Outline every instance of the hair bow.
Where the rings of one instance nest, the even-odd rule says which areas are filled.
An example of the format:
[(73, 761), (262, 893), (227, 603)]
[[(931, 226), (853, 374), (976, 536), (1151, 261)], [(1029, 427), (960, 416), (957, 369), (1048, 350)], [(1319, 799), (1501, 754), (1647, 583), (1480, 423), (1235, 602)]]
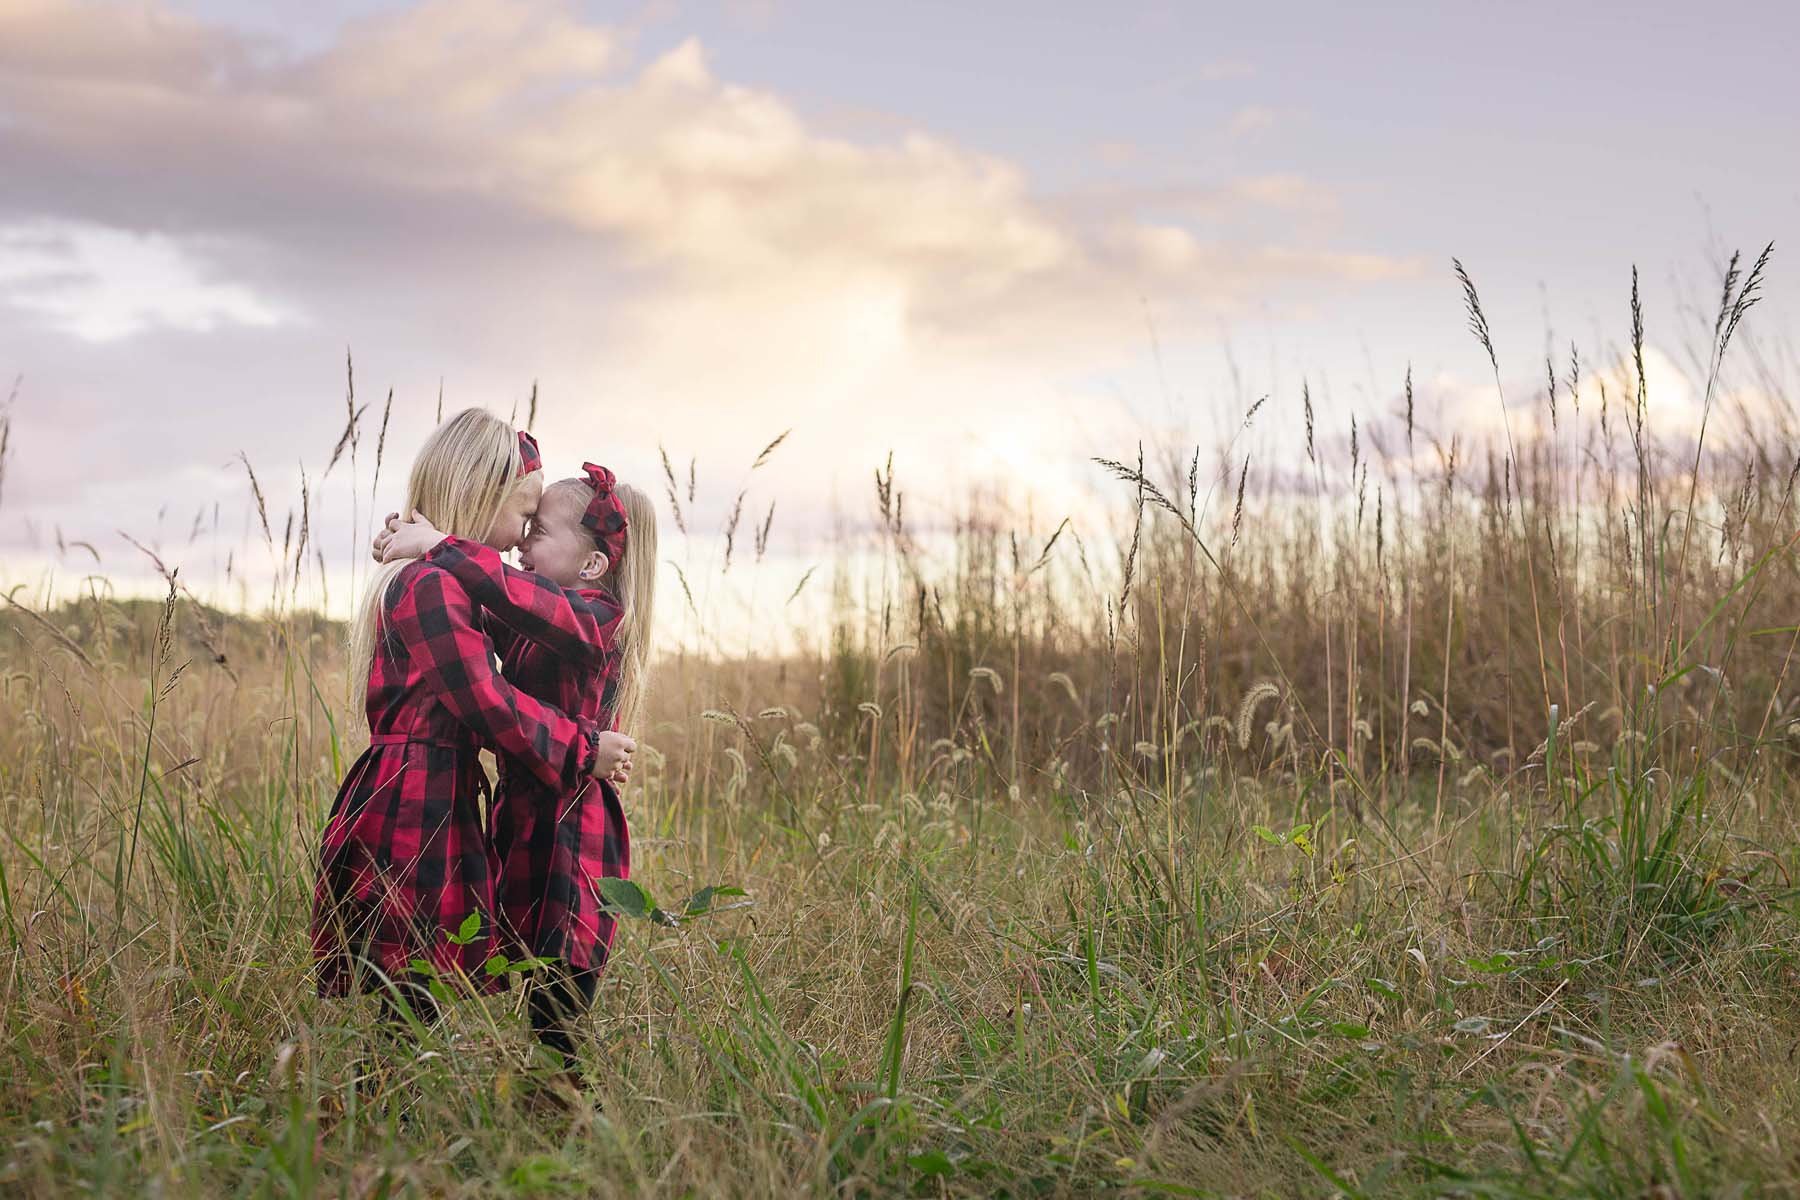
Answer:
[(601, 550), (612, 563), (618, 563), (624, 552), (627, 538), (628, 518), (622, 501), (616, 492), (616, 477), (608, 468), (584, 462), (583, 469), (588, 484), (595, 492), (581, 519), (581, 524), (590, 533)]
[(520, 475), (522, 476), (542, 469), (543, 462), (536, 439), (528, 432), (522, 430), (517, 433), (520, 457)]

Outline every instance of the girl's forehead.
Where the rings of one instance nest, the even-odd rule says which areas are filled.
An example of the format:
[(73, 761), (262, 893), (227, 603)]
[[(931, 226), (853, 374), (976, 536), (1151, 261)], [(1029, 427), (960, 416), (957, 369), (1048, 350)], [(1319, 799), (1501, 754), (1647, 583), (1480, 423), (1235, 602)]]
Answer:
[(549, 517), (553, 523), (575, 525), (586, 505), (572, 489), (553, 486), (545, 491), (538, 507), (539, 519)]

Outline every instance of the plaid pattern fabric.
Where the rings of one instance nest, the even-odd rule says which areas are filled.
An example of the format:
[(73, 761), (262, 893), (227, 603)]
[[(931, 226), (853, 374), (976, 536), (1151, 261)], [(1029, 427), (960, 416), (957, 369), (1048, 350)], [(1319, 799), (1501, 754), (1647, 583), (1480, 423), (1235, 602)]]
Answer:
[[(447, 536), (425, 556), (425, 560), (451, 573), (485, 614), (485, 627), (493, 637), (496, 622), (518, 636), (527, 638), (581, 667), (616, 675), (618, 667), (617, 636), (623, 608), (607, 591), (566, 591), (542, 576), (506, 565), (499, 553), (484, 544)], [(526, 688), (530, 694), (556, 702), (546, 692)]]
[[(601, 910), (598, 880), (604, 877), (630, 878), (629, 832), (618, 792), (609, 781), (584, 779), (572, 789), (552, 790), (509, 758), (503, 758), (489, 830), (497, 867), (496, 896), (504, 933), (525, 953), (563, 959), (576, 971), (602, 968), (615, 938), (615, 919)], [(538, 643), (520, 637), (503, 660), (503, 672), (515, 685), (610, 727), (618, 677), (618, 655), (601, 670), (582, 669)], [(609, 592), (579, 593), (603, 607), (614, 603)]]
[[(611, 783), (584, 778), (572, 786), (552, 785), (508, 754), (501, 754), (498, 792), (490, 809), (489, 832), (497, 869), (495, 891), (505, 951), (561, 959), (578, 972), (603, 967), (615, 935), (614, 919), (601, 911), (598, 878), (629, 877), (629, 832), (618, 793)], [(606, 589), (563, 590), (543, 577), (506, 566), (489, 547), (447, 538), (428, 558), (452, 573), (485, 609), (486, 625), (501, 653), (503, 675), (515, 687), (580, 718), (611, 729), (622, 657), (616, 638), (623, 608)]]
[(584, 463), (583, 470), (593, 494), (580, 521), (610, 562), (617, 562), (624, 555), (629, 521), (623, 502), (616, 492), (616, 477), (610, 469), (591, 463)]
[[(327, 996), (380, 988), (379, 978), (364, 968), (370, 964), (390, 976), (405, 976), (413, 959), (424, 958), (446, 978), (462, 972), (486, 985), (481, 965), (495, 950), (494, 860), (482, 827), (480, 802), (487, 785), (477, 757), (480, 742), (501, 748), (517, 775), (558, 791), (573, 789), (592, 761), (586, 732), (595, 727), (520, 693), (495, 671), (491, 643), (477, 625), (477, 612), (464, 587), (448, 571), (416, 562), (395, 577), (365, 694), (372, 743), (347, 774), (332, 807), (322, 838), (311, 931), (319, 991)], [(479, 932), (467, 944), (454, 946), (447, 939), (472, 913), (479, 915)]]

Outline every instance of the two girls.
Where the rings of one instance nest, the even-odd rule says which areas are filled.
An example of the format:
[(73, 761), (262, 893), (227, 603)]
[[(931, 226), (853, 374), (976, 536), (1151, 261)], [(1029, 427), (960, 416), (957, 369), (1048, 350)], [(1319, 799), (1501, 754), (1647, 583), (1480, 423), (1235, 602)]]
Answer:
[[(543, 787), (571, 791), (583, 780), (612, 775), (630, 760), (631, 740), (605, 731), (597, 720), (572, 716), (514, 688), (493, 667), (493, 648), (467, 587), (448, 569), (423, 561), (399, 561), (378, 570), (351, 631), (352, 678), (365, 677), (370, 746), (345, 776), (323, 835), (311, 928), (319, 991), (326, 996), (365, 991), (380, 994), (389, 1017), (436, 1017), (430, 981), (484, 980), (483, 965), (496, 949), (494, 863), (481, 821), (480, 798), (487, 788), (477, 751), (488, 744)], [(488, 414), (472, 408), (448, 420), (430, 436), (414, 464), (408, 484), (408, 509), (430, 513), (444, 528), (496, 555), (519, 542), (542, 494), (541, 462), (534, 441)], [(543, 630), (562, 592), (548, 588), (514, 588), (513, 620)], [(591, 639), (612, 637), (597, 616)]]
[[(613, 731), (622, 712), (631, 721), (643, 696), (653, 598), (656, 523), (649, 499), (590, 464), (585, 477), (542, 488), (535, 443), (518, 433), (516, 452), (496, 452), (513, 431), (472, 409), (444, 424), (422, 450), (409, 491), (410, 524), (391, 519), (376, 548), (384, 564), (353, 634), (354, 661), (367, 667), (371, 748), (345, 780), (325, 835), (313, 928), (322, 992), (341, 995), (355, 987), (401, 995), (431, 1018), (437, 1014), (415, 969), (422, 958), (431, 975), (473, 978), (497, 947), (551, 960), (552, 966), (529, 987), (533, 1028), (573, 1083), (570, 1021), (590, 1004), (614, 934), (597, 892), (599, 878), (629, 874), (628, 832), (613, 782), (628, 777), (633, 741)], [(482, 742), (501, 760), (501, 781), (484, 838), (477, 803), (486, 783), (475, 754)], [(526, 571), (508, 568), (499, 557), (521, 543)], [(501, 678), (492, 673), (495, 652), (503, 659)], [(462, 936), (471, 913), (476, 936)]]

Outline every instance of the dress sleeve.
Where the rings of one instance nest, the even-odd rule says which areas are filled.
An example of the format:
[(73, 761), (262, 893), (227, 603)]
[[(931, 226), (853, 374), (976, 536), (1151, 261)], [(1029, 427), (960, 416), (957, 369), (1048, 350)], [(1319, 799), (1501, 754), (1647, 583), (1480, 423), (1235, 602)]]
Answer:
[(394, 633), (402, 639), (425, 688), (463, 724), (492, 748), (511, 757), (552, 788), (568, 788), (579, 782), (591, 764), (593, 722), (578, 720), (515, 689), (495, 670), (492, 645), (476, 624), (476, 610), (470, 598), (456, 580), (443, 571), (427, 567), (417, 572), (412, 581), (410, 601), (398, 604), (390, 619)]
[(487, 636), (493, 647), (494, 653), (504, 665), (509, 653), (519, 639), (517, 634), (496, 616), (484, 609), (477, 609), (478, 628)]
[(585, 666), (597, 667), (615, 652), (623, 608), (604, 590), (581, 592), (562, 589), (544, 577), (508, 566), (490, 546), (460, 538), (447, 537), (425, 556), (424, 561), (451, 573), (473, 601), (515, 633)]

